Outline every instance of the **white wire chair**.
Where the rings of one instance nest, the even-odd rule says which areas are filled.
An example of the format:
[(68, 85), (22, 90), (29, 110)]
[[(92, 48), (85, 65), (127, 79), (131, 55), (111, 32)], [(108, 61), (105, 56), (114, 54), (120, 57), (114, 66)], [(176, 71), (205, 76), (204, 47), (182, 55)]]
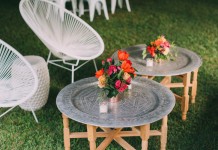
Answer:
[[(21, 15), (25, 21), (28, 25), (39, 38), (46, 46), (50, 50), (47, 62), (62, 68), (72, 71), (72, 82), (74, 82), (74, 72), (88, 62), (88, 61), (93, 60), (96, 71), (97, 67), (94, 59), (101, 55), (104, 49), (104, 43), (102, 39), (98, 33), (94, 29), (81, 19), (74, 14), (62, 7), (52, 2), (45, 0), (21, 0), (19, 7)], [(71, 65), (71, 68), (58, 64), (62, 62), (66, 65)], [(51, 59), (51, 53), (59, 59)], [(79, 65), (80, 60), (86, 61)], [(73, 63), (69, 60), (77, 60)]]
[[(0, 39), (0, 108), (9, 108), (4, 113), (0, 114), (0, 118), (6, 114), (14, 108), (19, 105), (23, 103), (27, 100), (33, 96), (37, 89), (38, 85), (38, 80), (36, 72), (33, 69), (27, 60), (18, 52), (12, 47), (8, 44)], [(31, 109), (31, 110), (36, 121), (38, 124), (38, 120), (32, 108)]]
[[(111, 13), (114, 14), (115, 12), (115, 11), (117, 0), (111, 0)], [(127, 9), (130, 13), (131, 12), (130, 3), (129, 5), (129, 0), (125, 0)], [(123, 0), (118, 0), (118, 4), (121, 9), (123, 5)]]

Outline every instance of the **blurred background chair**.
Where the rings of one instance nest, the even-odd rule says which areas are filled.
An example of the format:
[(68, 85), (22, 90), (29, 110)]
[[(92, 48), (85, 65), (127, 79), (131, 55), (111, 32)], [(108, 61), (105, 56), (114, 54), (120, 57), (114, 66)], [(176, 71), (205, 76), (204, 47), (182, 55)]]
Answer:
[(106, 19), (109, 20), (109, 17), (107, 7), (106, 0), (80, 0), (79, 3), (79, 16), (82, 16), (83, 15), (85, 11), (84, 7), (84, 3), (85, 1), (88, 2), (89, 9), (88, 9), (90, 17), (90, 21), (92, 22), (94, 18), (95, 10), (97, 10), (98, 14), (101, 15), (101, 9), (103, 9), (104, 13)]
[[(45, 45), (50, 51), (48, 56), (47, 63), (49, 63), (68, 70), (72, 72), (72, 82), (74, 82), (74, 72), (88, 62), (88, 61), (93, 60), (96, 71), (97, 67), (94, 59), (101, 55), (104, 50), (104, 43), (102, 39), (98, 33), (94, 29), (81, 19), (74, 14), (59, 5), (49, 1), (45, 0), (21, 0), (19, 7), (21, 15), (27, 24)], [(51, 55), (55, 55), (55, 59), (52, 59)], [(81, 64), (79, 63), (81, 60), (86, 62)], [(61, 61), (65, 65), (59, 65)], [(70, 64), (71, 68), (65, 66)]]
[[(114, 14), (115, 12), (115, 11), (117, 0), (111, 0), (111, 13)], [(129, 0), (125, 0), (127, 9), (130, 13), (131, 12), (130, 3), (129, 5)], [(118, 4), (121, 9), (123, 6), (123, 0), (118, 0)]]
[[(1, 118), (3, 116), (17, 106), (23, 103), (33, 96), (37, 89), (38, 85), (38, 80), (36, 72), (34, 71), (32, 67), (29, 63), (22, 55), (9, 45), (3, 41), (1, 39), (0, 42), (0, 108), (9, 108), (9, 109), (0, 115)], [(31, 106), (29, 106), (36, 121), (38, 124), (38, 120)]]
[(70, 2), (71, 1), (72, 5), (72, 11), (75, 15), (77, 11), (77, 0), (50, 0), (51, 1), (56, 2), (56, 3), (64, 8), (65, 8), (66, 2)]

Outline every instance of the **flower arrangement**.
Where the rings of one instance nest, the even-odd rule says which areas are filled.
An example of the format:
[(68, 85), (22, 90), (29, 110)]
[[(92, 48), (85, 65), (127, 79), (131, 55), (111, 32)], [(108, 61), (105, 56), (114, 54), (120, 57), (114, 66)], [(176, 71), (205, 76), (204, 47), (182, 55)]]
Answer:
[(167, 59), (171, 59), (172, 57), (172, 53), (170, 53), (170, 47), (174, 45), (172, 44), (170, 44), (163, 35), (161, 36), (160, 36), (154, 41), (150, 42), (150, 44), (148, 44), (146, 48), (143, 52), (142, 55), (144, 60), (145, 56), (146, 57), (154, 58), (154, 60)]
[(102, 61), (102, 69), (98, 70), (95, 74), (95, 77), (98, 78), (98, 87), (102, 88), (105, 94), (106, 91), (107, 93), (107, 97), (109, 98), (116, 97), (118, 93), (121, 93), (128, 89), (128, 85), (130, 85), (132, 79), (134, 78), (136, 69), (132, 67), (132, 63), (129, 59), (128, 61), (129, 54), (125, 51), (119, 50), (118, 53), (118, 57), (119, 61), (115, 64), (115, 63), (114, 59), (110, 58), (106, 58), (108, 59)]

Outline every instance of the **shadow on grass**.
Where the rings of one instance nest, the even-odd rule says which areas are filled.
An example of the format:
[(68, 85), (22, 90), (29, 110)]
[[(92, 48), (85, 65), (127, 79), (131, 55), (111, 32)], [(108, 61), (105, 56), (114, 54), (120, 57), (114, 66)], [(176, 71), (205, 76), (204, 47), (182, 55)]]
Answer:
[(176, 106), (169, 116), (168, 129), (169, 127), (168, 138), (168, 145), (167, 143), (169, 149), (173, 149), (176, 147), (180, 150), (194, 149), (201, 150), (214, 150), (218, 148), (218, 120), (217, 116), (218, 112), (218, 103), (217, 99), (218, 95), (218, 80), (216, 77), (206, 73), (206, 71), (201, 68), (200, 73), (198, 79), (198, 91), (195, 104), (189, 104), (189, 110), (187, 115), (187, 119), (185, 122), (177, 118), (181, 118), (180, 104), (177, 103)]

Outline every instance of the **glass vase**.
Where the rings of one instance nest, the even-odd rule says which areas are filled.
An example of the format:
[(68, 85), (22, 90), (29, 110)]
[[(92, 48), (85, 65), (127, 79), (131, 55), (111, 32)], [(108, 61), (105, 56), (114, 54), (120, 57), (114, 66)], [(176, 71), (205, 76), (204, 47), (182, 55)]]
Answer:
[(118, 93), (117, 95), (110, 98), (109, 101), (109, 102), (114, 103), (116, 103), (120, 100), (119, 95)]

